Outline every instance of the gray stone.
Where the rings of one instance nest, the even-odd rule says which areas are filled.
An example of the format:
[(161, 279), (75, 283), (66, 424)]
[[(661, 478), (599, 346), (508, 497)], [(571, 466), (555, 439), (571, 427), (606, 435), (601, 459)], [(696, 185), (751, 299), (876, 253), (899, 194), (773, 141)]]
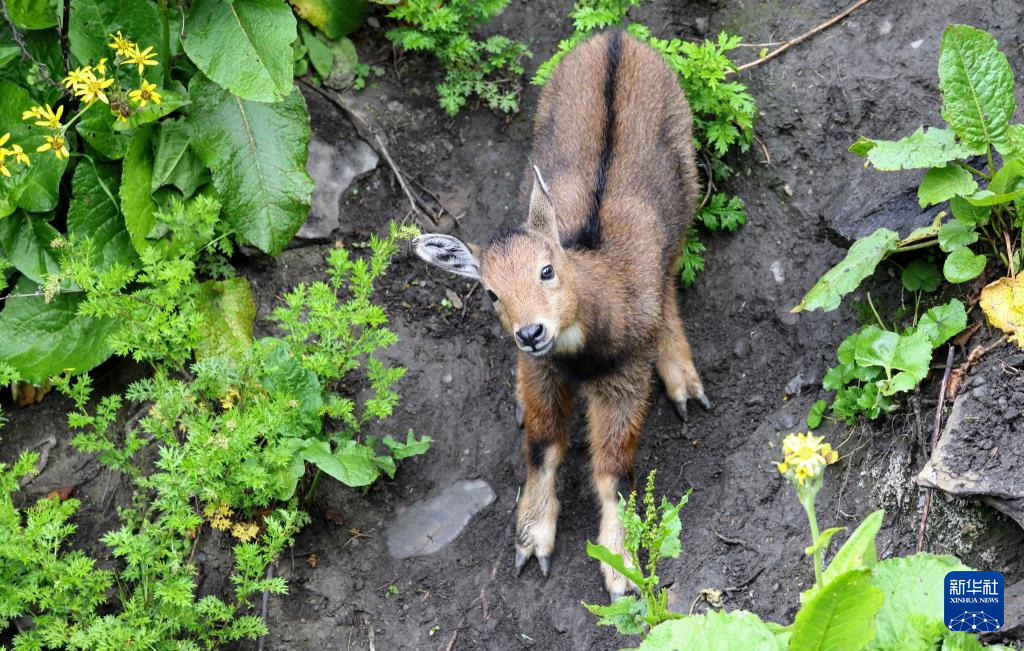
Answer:
[(375, 169), (379, 161), (376, 151), (362, 139), (354, 137), (330, 144), (314, 135), (309, 146), (307, 170), (316, 184), (309, 217), (296, 236), (306, 239), (326, 239), (340, 225), (342, 196), (356, 179)]
[(856, 178), (842, 188), (832, 201), (824, 202), (827, 212), (822, 216), (831, 235), (848, 244), (883, 227), (893, 230), (905, 238), (913, 229), (931, 224), (940, 210), (949, 209), (945, 203), (923, 209), (919, 205), (917, 190), (922, 174), (916, 170), (884, 173), (871, 169), (862, 168), (853, 174)]
[(457, 538), (473, 516), (494, 501), (495, 493), (485, 481), (479, 480), (460, 480), (447, 487), (437, 495), (410, 506), (396, 517), (387, 534), (388, 550), (392, 557), (399, 559), (431, 554), (438, 551)]

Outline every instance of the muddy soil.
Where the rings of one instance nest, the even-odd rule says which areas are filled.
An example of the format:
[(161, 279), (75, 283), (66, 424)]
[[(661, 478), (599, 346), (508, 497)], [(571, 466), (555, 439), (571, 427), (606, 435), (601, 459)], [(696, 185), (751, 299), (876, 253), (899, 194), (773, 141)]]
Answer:
[[(768, 620), (789, 621), (813, 573), (802, 551), (808, 542), (802, 510), (774, 468), (781, 433), (800, 429), (840, 340), (856, 326), (855, 310), (847, 306), (828, 314), (791, 315), (789, 310), (822, 272), (845, 255), (829, 217), (857, 191), (869, 202), (901, 181), (865, 169), (846, 149), (860, 134), (896, 138), (923, 124), (940, 125), (936, 65), (941, 31), (948, 22), (966, 22), (993, 31), (1017, 71), (1024, 70), (1020, 35), (1024, 13), (1015, 0), (872, 1), (845, 22), (740, 77), (759, 101), (758, 145), (730, 161), (738, 171), (730, 189), (748, 202), (749, 222), (735, 235), (708, 237), (707, 269), (680, 298), (685, 322), (714, 410), (695, 413), (684, 428), (658, 388), (639, 451), (637, 477), (657, 467), (659, 492), (670, 497), (694, 489), (682, 515), (684, 552), (658, 572), (685, 612), (703, 587), (725, 590), (725, 608), (749, 608)], [(586, 540), (596, 538), (597, 524), (582, 417), (577, 419), (558, 485), (562, 508), (551, 576), (544, 580), (534, 563), (517, 579), (513, 575), (514, 506), (525, 474), (512, 390), (513, 348), (479, 289), (429, 268), (404, 253), (380, 289), (401, 342), (387, 353), (410, 369), (401, 386), (403, 400), (387, 432), (429, 434), (435, 441), (428, 456), (403, 462), (395, 481), (377, 484), (365, 494), (323, 482), (313, 519), (277, 572), (289, 579), (289, 597), (271, 600), (269, 649), (615, 649), (635, 642), (599, 627), (580, 603), (607, 600), (597, 563), (585, 556)], [(477, 109), (449, 119), (436, 105), (437, 66), (431, 61), (407, 56), (395, 65), (379, 31), (369, 28), (359, 44), (363, 58), (386, 65), (387, 74), (353, 99), (386, 129), (392, 154), (415, 180), (435, 192), (459, 221), (461, 236), (479, 241), (504, 223), (522, 220), (516, 193), (530, 142), (530, 120), (538, 91), (525, 85), (522, 113), (510, 119)], [(844, 452), (819, 498), (819, 517), (825, 526), (854, 526), (873, 509), (887, 509), (878, 552), (883, 556), (914, 552), (922, 495), (913, 478), (926, 460), (919, 444), (930, 436), (938, 387), (932, 377), (898, 415), (852, 429), (837, 426), (829, 436)], [(657, 2), (634, 11), (660, 35), (699, 38), (726, 29), (753, 43), (778, 41), (800, 33), (842, 10), (846, 0), (721, 0), (708, 2)], [(111, 505), (124, 498), (120, 481), (69, 448), (64, 401), (53, 395), (40, 405), (12, 413), (0, 455), (5, 459), (53, 434), (58, 440), (47, 471), (29, 487), (33, 495), (70, 483), (84, 503), (80, 524), (84, 540), (113, 526)], [(926, 542), (928, 551), (959, 554), (970, 566), (1003, 571), (1007, 585), (1024, 578), (1024, 536), (1016, 525), (984, 504), (935, 494)], [(453, 543), (431, 555), (393, 561), (384, 542), (396, 513), (462, 479), (485, 479), (496, 495)], [(402, 193), (383, 166), (357, 183), (344, 205), (342, 225), (332, 238), (351, 244), (406, 216)], [(297, 242), (276, 261), (247, 263), (263, 317), (296, 282), (322, 276), (324, 255), (333, 242)], [(569, 0), (515, 0), (492, 28), (527, 41), (535, 52), (534, 69), (568, 32)], [(328, 141), (350, 131), (333, 106), (307, 92), (315, 132)], [(203, 592), (220, 590), (228, 557), (217, 540), (202, 545)], [(464, 299), (465, 310), (448, 310), (440, 304), (448, 288)], [(109, 385), (123, 382), (124, 367), (106, 367)], [(741, 61), (757, 57), (753, 48), (739, 51)], [(314, 569), (305, 562), (311, 552), (319, 559)]]

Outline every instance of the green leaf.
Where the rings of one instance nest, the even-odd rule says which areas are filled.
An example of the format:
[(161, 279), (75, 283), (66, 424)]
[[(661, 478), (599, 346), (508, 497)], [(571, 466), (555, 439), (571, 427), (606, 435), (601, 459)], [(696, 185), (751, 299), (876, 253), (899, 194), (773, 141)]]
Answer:
[(302, 37), (302, 41), (306, 48), (308, 57), (318, 75), (322, 78), (326, 78), (331, 72), (334, 66), (334, 54), (330, 44), (317, 34), (305, 23), (300, 23), (299, 30)]
[(412, 430), (408, 430), (406, 442), (402, 443), (387, 434), (383, 439), (384, 445), (389, 448), (390, 455), (396, 460), (401, 460), (410, 457), (425, 454), (429, 449), (432, 439), (428, 436), (423, 436), (420, 440), (416, 440)]
[(11, 177), (0, 176), (0, 218), (10, 214), (18, 206), (30, 212), (48, 212), (56, 208), (58, 200), (58, 187), (68, 163), (68, 159), (59, 159), (51, 152), (36, 153), (36, 148), (45, 143), (45, 131), (20, 118), (23, 111), (37, 103), (25, 88), (5, 81), (0, 82), (0, 135), (10, 132), (10, 138), (3, 146), (10, 149), (13, 144), (19, 144), (31, 159), (31, 166), (20, 165), (9, 158), (5, 163)]
[(941, 651), (983, 651), (987, 648), (990, 651), (995, 651), (999, 649), (1006, 649), (1009, 651), (1009, 647), (993, 646), (983, 647), (976, 635), (966, 632), (958, 632), (950, 631), (944, 638), (942, 644)]
[(279, 431), (286, 435), (298, 438), (319, 435), (323, 429), (323, 388), (316, 373), (305, 368), (299, 359), (294, 356), (287, 345), (276, 339), (266, 338), (259, 340), (258, 345), (271, 348), (262, 367), (263, 372), (260, 382), (270, 395), (281, 403), (290, 404), (295, 400), (299, 407), (293, 411), (291, 417), (284, 420), (280, 425)]
[(95, 256), (94, 263), (97, 270), (106, 269), (115, 264), (133, 266), (138, 260), (120, 212), (118, 201), (121, 170), (117, 164), (96, 163), (87, 159), (78, 163), (72, 179), (72, 197), (68, 212), (67, 223), (68, 233), (80, 238), (86, 237), (91, 240)]
[(288, 6), (279, 0), (234, 0), (230, 3), (219, 0), (196, 0), (192, 5), (186, 23), (187, 36), (183, 41), (184, 51), (207, 77), (243, 99), (264, 102), (276, 102), (292, 93), (292, 43), (296, 38), (296, 21)]
[(332, 453), (326, 441), (311, 441), (302, 453), (305, 460), (315, 465), (321, 470), (346, 485), (352, 487), (366, 486), (376, 480), (380, 473), (374, 462), (374, 454), (372, 450), (352, 440), (341, 442), (337, 449)]
[(827, 402), (821, 398), (815, 402), (810, 408), (806, 418), (807, 427), (812, 430), (818, 428), (822, 422), (824, 414), (827, 408)]
[(3, 0), (7, 6), (8, 15), (16, 27), (31, 30), (45, 29), (58, 25), (59, 19), (59, 12), (63, 5), (55, 0)]
[(898, 233), (881, 227), (870, 235), (860, 239), (852, 245), (846, 257), (838, 264), (823, 275), (805, 296), (799, 305), (793, 308), (793, 312), (818, 309), (829, 312), (839, 306), (842, 297), (856, 289), (862, 280), (872, 274), (877, 266), (885, 256), (895, 250), (900, 240)]
[(69, 32), (70, 48), (73, 55), (83, 65), (95, 64), (100, 58), (113, 58), (114, 50), (108, 47), (108, 35), (120, 31), (123, 37), (135, 42), (143, 49), (153, 46), (158, 66), (146, 66), (146, 76), (150, 81), (164, 79), (164, 68), (170, 59), (170, 53), (165, 49), (162, 34), (160, 13), (155, 3), (147, 0), (71, 0)]
[(710, 610), (701, 615), (695, 615), (664, 622), (654, 627), (636, 651), (721, 651), (725, 649), (735, 649), (745, 651), (783, 651), (785, 645), (776, 635), (772, 628), (753, 613), (740, 610), (725, 612)]
[(587, 555), (602, 562), (618, 572), (635, 584), (639, 585), (643, 583), (644, 577), (642, 573), (634, 567), (627, 566), (622, 555), (613, 552), (604, 546), (587, 541)]
[(950, 200), (950, 207), (953, 215), (956, 220), (968, 225), (987, 224), (990, 214), (990, 208), (986, 206), (975, 206), (962, 197), (955, 197)]
[(1012, 191), (1004, 193), (996, 193), (988, 189), (983, 189), (965, 198), (967, 202), (975, 206), (989, 206), (1007, 204), (1021, 197), (1024, 197), (1024, 188), (1019, 188)]
[(192, 133), (192, 146), (201, 159), (213, 172), (213, 181), (229, 219), (244, 241), (276, 256), (290, 240), (307, 218), (313, 184), (305, 168), (310, 132), (309, 117), (302, 94), (294, 93), (274, 105), (250, 102), (232, 95), (198, 74), (189, 85), (193, 104), (188, 120)]
[(964, 304), (957, 299), (952, 299), (949, 303), (931, 308), (920, 319), (917, 326), (917, 331), (927, 335), (933, 348), (940, 346), (952, 337), (964, 330), (967, 324), (967, 316)]
[(0, 68), (1, 68), (11, 61), (18, 57), (20, 54), (20, 48), (15, 45), (0, 45)]
[(197, 347), (196, 358), (209, 357), (220, 354), (227, 354), (238, 349), (248, 347), (251, 342), (256, 309), (250, 284), (246, 278), (232, 278), (225, 280), (211, 280), (200, 284), (196, 296), (196, 308), (201, 320), (199, 327), (204, 336)]
[(980, 275), (986, 267), (987, 259), (986, 255), (974, 254), (967, 246), (955, 250), (946, 258), (943, 268), (943, 274), (948, 281), (954, 283), (960, 283), (968, 281)]
[(121, 208), (131, 241), (136, 250), (141, 252), (151, 244), (146, 239), (156, 221), (155, 216), (157, 206), (151, 195), (153, 164), (151, 141), (154, 124), (147, 124), (140, 128), (132, 139), (123, 163), (122, 178), (120, 190)]
[(983, 148), (989, 145), (1006, 143), (1009, 122), (1016, 108), (1013, 72), (1005, 55), (999, 50), (998, 43), (990, 34), (970, 26), (953, 24), (946, 27), (940, 44), (939, 83), (943, 98), (941, 114), (961, 140), (975, 148)]
[(125, 157), (132, 139), (131, 135), (118, 132), (114, 130), (116, 119), (109, 111), (89, 111), (78, 123), (75, 127), (80, 136), (93, 148), (105, 157), (114, 160), (119, 160)]
[(35, 282), (41, 284), (45, 283), (47, 275), (59, 273), (60, 267), (58, 255), (51, 247), (51, 243), (60, 236), (59, 232), (47, 222), (53, 215), (32, 215), (19, 210), (5, 218), (0, 218), (0, 247), (5, 253), (8, 260), (23, 274)]
[(178, 188), (186, 199), (192, 196), (198, 188), (209, 180), (209, 172), (190, 148), (191, 131), (185, 120), (163, 120), (160, 125), (157, 140), (150, 191), (154, 192), (164, 185), (172, 185)]
[(879, 562), (873, 567), (871, 583), (884, 593), (884, 603), (878, 613), (876, 621), (876, 637), (868, 645), (868, 650), (891, 651), (895, 649), (934, 649), (937, 640), (932, 637), (936, 631), (941, 636), (945, 630), (943, 580), (947, 572), (969, 570), (954, 557), (920, 553), (909, 557), (887, 559)]
[(812, 556), (819, 550), (825, 550), (829, 545), (833, 537), (838, 533), (845, 531), (846, 527), (832, 527), (821, 532), (813, 544), (805, 548), (805, 552), (808, 556)]
[(855, 570), (843, 574), (827, 585), (800, 609), (795, 618), (788, 647), (789, 651), (859, 651), (875, 636), (875, 618), (883, 602), (883, 593), (870, 583), (871, 575), (869, 570)]
[[(108, 358), (111, 352), (106, 335), (114, 325), (112, 320), (79, 316), (77, 312), (81, 297), (74, 294), (59, 294), (48, 304), (41, 295), (21, 298), (8, 297), (0, 314), (0, 358), (17, 370), (22, 379), (41, 386), (47, 379), (67, 370), (83, 374)], [(13, 289), (13, 294), (33, 294), (40, 291), (40, 287), (27, 278), (22, 278)]]
[(929, 292), (935, 291), (941, 283), (943, 277), (933, 262), (917, 259), (909, 263), (901, 272), (901, 278), (904, 288), (912, 292), (920, 291)]
[(862, 136), (849, 148), (850, 152), (860, 156), (866, 156), (871, 164), (880, 171), (894, 171), (905, 169), (930, 168), (943, 165), (951, 161), (966, 158), (981, 151), (977, 148), (971, 148), (966, 143), (957, 143), (952, 130), (919, 127), (914, 133), (897, 141), (872, 140)]
[(281, 439), (281, 455), (289, 460), (286, 464), (278, 468), (271, 474), (278, 487), (275, 496), (278, 500), (287, 501), (294, 495), (299, 481), (305, 474), (305, 462), (303, 458), (302, 451), (307, 443), (302, 439), (289, 437)]
[(877, 556), (875, 540), (883, 522), (884, 511), (877, 510), (865, 518), (836, 553), (832, 561), (823, 573), (823, 580), (826, 585), (841, 575), (854, 570), (873, 567), (877, 561)]
[(609, 626), (614, 626), (621, 635), (640, 635), (646, 631), (642, 619), (646, 607), (643, 602), (639, 601), (635, 595), (626, 595), (616, 599), (609, 606), (583, 603), (589, 612), (599, 617), (598, 625)]
[(289, 0), (298, 15), (322, 31), (331, 39), (336, 39), (352, 32), (362, 25), (369, 12), (369, 2), (365, 0), (347, 0), (341, 3), (330, 0)]
[(928, 170), (923, 178), (918, 190), (919, 203), (922, 208), (942, 202), (958, 196), (963, 196), (972, 194), (978, 190), (978, 185), (970, 171), (956, 165), (946, 165), (939, 167), (934, 167)]
[(902, 336), (894, 332), (885, 331), (875, 326), (868, 326), (861, 331), (855, 352), (855, 361), (858, 366), (879, 366), (885, 371), (887, 379), (880, 382), (879, 388), (884, 395), (888, 396), (900, 391), (905, 391), (917, 385), (927, 374), (933, 350), (926, 334), (916, 332)]
[(938, 233), (938, 240), (940, 247), (943, 251), (948, 252), (967, 246), (977, 241), (979, 236), (973, 224), (966, 224), (959, 220), (955, 219), (943, 224)]

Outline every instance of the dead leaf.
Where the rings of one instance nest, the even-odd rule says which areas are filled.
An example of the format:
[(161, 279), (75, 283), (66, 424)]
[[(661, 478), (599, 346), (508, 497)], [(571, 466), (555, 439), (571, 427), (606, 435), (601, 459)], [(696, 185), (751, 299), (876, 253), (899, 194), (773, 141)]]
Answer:
[(981, 326), (982, 325), (982, 321), (975, 321), (962, 332), (954, 337), (951, 341), (953, 345), (962, 347), (966, 345)]
[(318, 556), (314, 553), (310, 553), (306, 560), (307, 565), (312, 569), (316, 569), (318, 562)]
[(63, 485), (57, 489), (50, 491), (47, 495), (47, 499), (59, 498), (61, 502), (68, 500), (71, 496), (76, 487), (73, 485)]
[(339, 526), (343, 524), (344, 520), (344, 516), (340, 511), (332, 510), (328, 510), (325, 514), (325, 519), (331, 523)]
[(1024, 349), (1024, 271), (1013, 278), (1007, 277), (1001, 278), (986, 286), (981, 293), (980, 303), (983, 311), (993, 326), (1008, 334), (1011, 340)]
[(463, 308), (463, 303), (459, 295), (450, 289), (445, 289), (445, 294), (449, 301), (451, 302), (454, 309), (459, 310)]

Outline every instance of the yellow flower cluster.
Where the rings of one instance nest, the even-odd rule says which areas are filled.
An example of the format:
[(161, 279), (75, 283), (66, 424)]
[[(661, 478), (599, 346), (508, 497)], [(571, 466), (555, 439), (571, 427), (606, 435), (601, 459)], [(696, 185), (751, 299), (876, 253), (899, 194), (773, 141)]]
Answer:
[(232, 508), (226, 503), (208, 504), (204, 507), (204, 514), (210, 521), (211, 526), (215, 529), (225, 531), (232, 527), (231, 517), (234, 513)]
[(835, 462), (838, 458), (838, 454), (829, 444), (824, 442), (824, 437), (815, 436), (809, 432), (789, 434), (783, 441), (784, 460), (777, 464), (778, 471), (788, 478), (794, 480), (802, 486), (809, 479), (815, 479), (820, 476), (825, 467)]
[(8, 157), (12, 157), (18, 163), (28, 166), (30, 165), (30, 161), (20, 145), (12, 143), (9, 148), (4, 146), (10, 138), (9, 132), (0, 137), (0, 175), (10, 178), (11, 174), (6, 165), (4, 160)]
[(259, 531), (259, 526), (255, 523), (235, 523), (231, 530), (231, 532), (234, 537), (242, 542), (248, 542), (254, 539), (257, 535)]
[(51, 130), (53, 134), (45, 136), (46, 142), (37, 148), (36, 152), (52, 151), (58, 159), (66, 159), (69, 155), (64, 136), (66, 126), (61, 122), (64, 107), (59, 105), (55, 112), (50, 105), (45, 104), (41, 106), (33, 106), (22, 114), (22, 120), (34, 120), (34, 124)]

